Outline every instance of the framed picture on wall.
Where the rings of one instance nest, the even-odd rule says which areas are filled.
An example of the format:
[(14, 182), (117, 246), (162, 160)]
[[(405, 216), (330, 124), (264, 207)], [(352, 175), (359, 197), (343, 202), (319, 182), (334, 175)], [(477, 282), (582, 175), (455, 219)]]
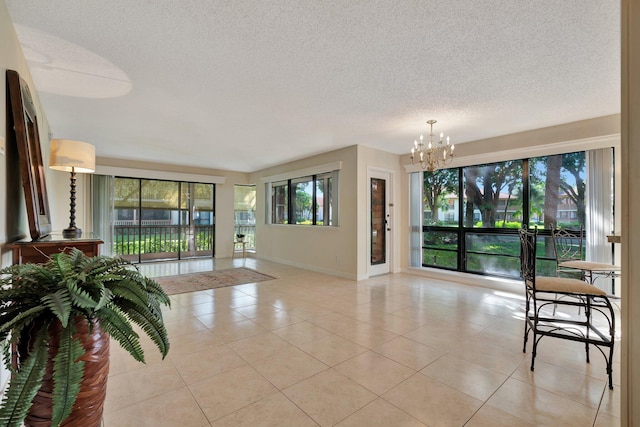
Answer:
[(20, 171), (26, 203), (26, 208), (31, 238), (37, 240), (48, 235), (51, 231), (50, 215), (45, 178), (45, 173), (40, 144), (38, 124), (35, 106), (27, 84), (15, 70), (7, 70), (7, 81), (11, 112), (10, 119), (14, 129), (20, 167)]

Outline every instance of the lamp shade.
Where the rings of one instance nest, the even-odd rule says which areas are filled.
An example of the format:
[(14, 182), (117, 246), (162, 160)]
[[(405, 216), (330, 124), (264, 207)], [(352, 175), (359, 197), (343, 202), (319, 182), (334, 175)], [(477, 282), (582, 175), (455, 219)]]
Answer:
[(51, 169), (69, 172), (73, 171), (80, 173), (90, 173), (95, 171), (95, 146), (81, 141), (62, 139), (52, 139), (50, 145), (50, 154), (49, 165)]

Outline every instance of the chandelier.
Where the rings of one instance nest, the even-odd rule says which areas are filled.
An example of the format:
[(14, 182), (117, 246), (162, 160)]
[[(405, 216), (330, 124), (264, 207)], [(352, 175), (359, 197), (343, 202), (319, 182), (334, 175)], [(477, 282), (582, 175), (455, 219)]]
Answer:
[(423, 135), (421, 135), (419, 142), (414, 140), (414, 147), (412, 147), (410, 157), (412, 161), (413, 165), (419, 166), (424, 170), (431, 172), (450, 163), (453, 158), (454, 144), (451, 145), (449, 135), (444, 142), (444, 134), (440, 133), (440, 141), (434, 142), (433, 124), (437, 122), (436, 120), (428, 120), (426, 123), (430, 125), (429, 141), (426, 145), (423, 141)]

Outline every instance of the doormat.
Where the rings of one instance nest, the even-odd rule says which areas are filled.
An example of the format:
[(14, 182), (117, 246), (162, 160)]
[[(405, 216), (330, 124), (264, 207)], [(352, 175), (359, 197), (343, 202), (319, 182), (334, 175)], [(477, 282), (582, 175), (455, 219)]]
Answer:
[(244, 267), (235, 268), (188, 274), (160, 277), (154, 278), (162, 287), (168, 295), (192, 292), (204, 290), (265, 281), (271, 280), (276, 278)]

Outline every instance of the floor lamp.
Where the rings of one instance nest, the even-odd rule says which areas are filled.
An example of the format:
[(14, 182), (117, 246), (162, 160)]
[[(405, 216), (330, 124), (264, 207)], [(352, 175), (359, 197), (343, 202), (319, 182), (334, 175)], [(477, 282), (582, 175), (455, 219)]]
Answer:
[(68, 228), (64, 229), (62, 234), (64, 238), (80, 238), (83, 231), (75, 226), (76, 173), (90, 173), (95, 171), (95, 148), (93, 145), (80, 141), (61, 139), (52, 139), (50, 146), (50, 156), (49, 165), (51, 169), (70, 172), (70, 224)]

